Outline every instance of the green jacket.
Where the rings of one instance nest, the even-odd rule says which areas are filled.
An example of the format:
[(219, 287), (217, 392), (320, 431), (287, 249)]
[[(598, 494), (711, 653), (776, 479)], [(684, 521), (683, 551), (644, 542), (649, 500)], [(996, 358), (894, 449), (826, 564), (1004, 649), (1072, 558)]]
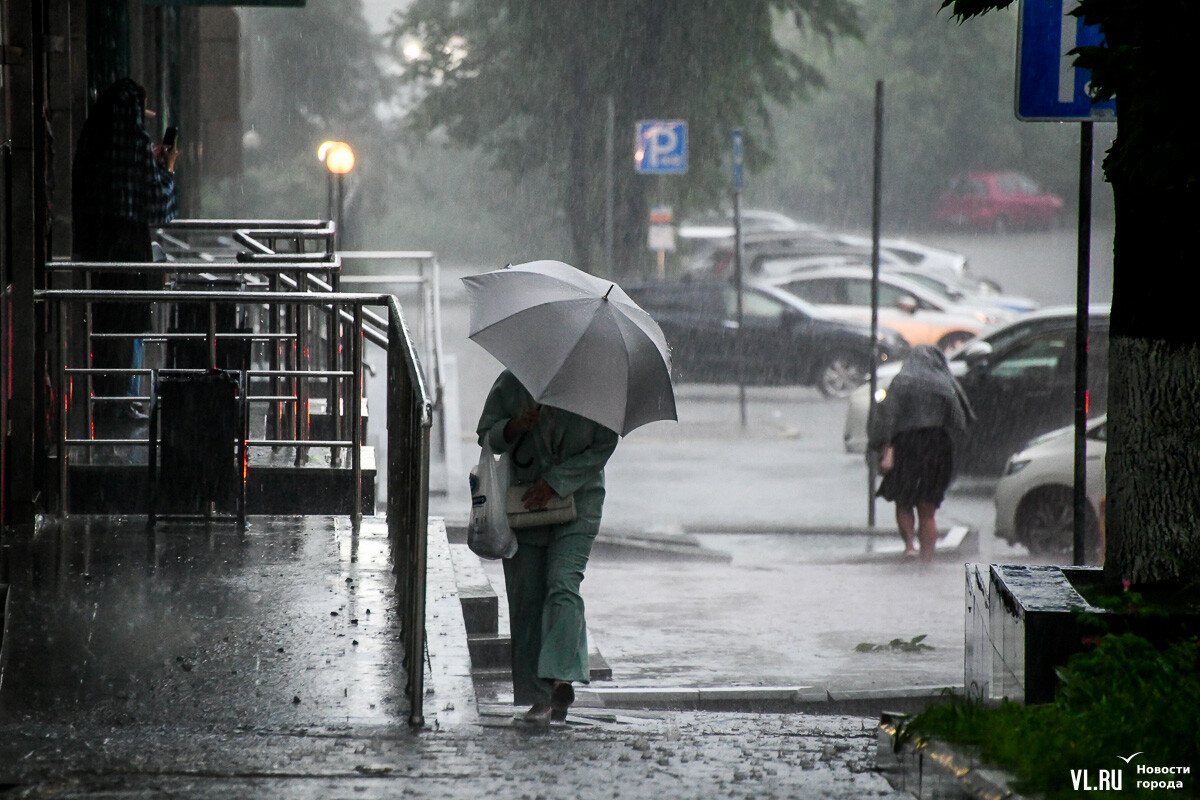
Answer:
[(509, 452), (513, 483), (530, 484), (542, 477), (559, 496), (575, 495), (577, 520), (555, 528), (578, 527), (577, 532), (587, 531), (594, 534), (599, 528), (604, 496), (603, 468), (614, 451), (619, 439), (618, 434), (600, 424), (563, 409), (543, 405), (536, 428), (510, 443), (504, 440), (504, 428), (511, 419), (539, 405), (511, 372), (505, 369), (496, 380), (486, 400), (477, 429), (480, 446), (487, 439), (495, 453)]

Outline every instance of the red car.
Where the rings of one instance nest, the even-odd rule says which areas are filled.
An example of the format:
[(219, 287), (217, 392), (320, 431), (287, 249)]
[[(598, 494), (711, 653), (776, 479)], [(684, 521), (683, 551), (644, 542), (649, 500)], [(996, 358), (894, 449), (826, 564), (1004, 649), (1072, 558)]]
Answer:
[(1020, 228), (1050, 228), (1058, 224), (1063, 202), (1059, 197), (1046, 191), (1030, 178), (1018, 172), (967, 172), (955, 178), (946, 192), (941, 195), (935, 210), (935, 219), (939, 222), (962, 227), (981, 228), (998, 232)]

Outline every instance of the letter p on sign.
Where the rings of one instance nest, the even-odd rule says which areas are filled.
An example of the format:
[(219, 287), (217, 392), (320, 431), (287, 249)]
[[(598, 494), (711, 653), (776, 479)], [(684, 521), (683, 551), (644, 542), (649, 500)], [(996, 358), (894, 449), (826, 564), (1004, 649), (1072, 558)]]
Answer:
[(637, 172), (641, 174), (679, 174), (687, 172), (687, 122), (678, 120), (666, 121), (641, 121), (637, 123), (635, 150), (635, 161)]

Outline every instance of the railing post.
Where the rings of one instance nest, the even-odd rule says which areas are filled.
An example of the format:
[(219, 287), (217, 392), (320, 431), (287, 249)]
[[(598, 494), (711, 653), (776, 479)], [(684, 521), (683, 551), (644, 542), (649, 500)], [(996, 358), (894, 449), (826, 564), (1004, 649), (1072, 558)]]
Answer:
[[(307, 305), (296, 303), (290, 310), (292, 327), (295, 337), (294, 360), (294, 368), (298, 373), (307, 370), (308, 361), (309, 337), (308, 333), (309, 313)], [(293, 379), (296, 401), (295, 406), (293, 440), (298, 441), (309, 440), (309, 388), (306, 380), (299, 374)], [(295, 463), (298, 467), (307, 460), (307, 449), (297, 446), (295, 456)], [(303, 290), (303, 272), (297, 272), (295, 276), (297, 291)]]
[(60, 416), (58, 425), (59, 433), (57, 451), (59, 462), (59, 507), (62, 515), (69, 515), (69, 489), (68, 448), (66, 444), (69, 434), (70, 382), (67, 372), (67, 304), (59, 302), (57, 306), (57, 343), (59, 358), (58, 366), (60, 401), (58, 412)]
[(362, 515), (362, 472), (360, 438), (361, 418), (361, 408), (363, 389), (362, 342), (363, 307), (361, 302), (356, 302), (354, 308), (354, 326), (351, 332), (351, 351), (350, 355), (353, 365), (352, 389), (346, 392), (347, 404), (352, 406), (350, 421), (350, 447), (353, 477), (352, 523), (355, 529), (360, 527)]
[[(341, 331), (340, 318), (340, 307), (335, 303), (330, 305), (326, 333), (328, 345), (326, 369), (333, 373), (340, 370)], [(342, 436), (341, 415), (343, 411), (340, 401), (341, 394), (340, 389), (342, 380), (330, 376), (327, 385), (327, 415), (330, 439), (340, 440)], [(341, 449), (336, 447), (331, 447), (330, 452), (331, 466), (339, 466), (341, 462)], [(361, 315), (361, 308), (356, 306), (356, 313)]]
[[(266, 310), (268, 321), (268, 350), (269, 354), (268, 367), (273, 373), (269, 380), (270, 392), (272, 396), (278, 398), (282, 396), (282, 383), (280, 377), (274, 373), (280, 369), (280, 349), (283, 345), (283, 340), (276, 337), (280, 330), (278, 308), (268, 305)], [(276, 400), (272, 402), (273, 413), (268, 414), (267, 438), (279, 441), (282, 435), (283, 414), (287, 404), (282, 400)], [(279, 291), (279, 283), (277, 274), (271, 273), (268, 279), (269, 291), (273, 293)]]
[(207, 339), (208, 361), (209, 369), (217, 369), (217, 342), (216, 303), (209, 300), (208, 307), (208, 326)]
[[(92, 323), (93, 319), (93, 303), (89, 301), (84, 304), (85, 326), (85, 344), (87, 355), (85, 365), (89, 370), (94, 368), (94, 351)], [(85, 382), (85, 394), (87, 438), (93, 439), (95, 428), (93, 395), (94, 397), (94, 375), (88, 371)], [(91, 271), (84, 271), (84, 290), (91, 290)], [(93, 447), (87, 447), (85, 457), (89, 465), (93, 463)]]

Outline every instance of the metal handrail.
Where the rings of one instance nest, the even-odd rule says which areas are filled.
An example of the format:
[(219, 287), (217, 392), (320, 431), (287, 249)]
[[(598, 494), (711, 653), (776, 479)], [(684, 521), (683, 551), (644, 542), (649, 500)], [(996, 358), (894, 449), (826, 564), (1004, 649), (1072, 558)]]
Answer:
[[(251, 304), (325, 306), (337, 309), (352, 306), (352, 330), (364, 331), (363, 309), (368, 306), (384, 306), (387, 314), (386, 345), (388, 369), (386, 425), (388, 442), (387, 523), (404, 632), (404, 656), (408, 677), (407, 692), (410, 702), (410, 725), (424, 725), (424, 669), (430, 437), (434, 404), (398, 300), (393, 295), (361, 293), (174, 291), (109, 291), (86, 289), (59, 289), (35, 291), (35, 301), (58, 309), (52, 318), (59, 320), (59, 386), (62, 393), (68, 373), (66, 354), (66, 308), (73, 304), (102, 301), (133, 303), (178, 302), (209, 303), (210, 310), (219, 304)], [(361, 521), (361, 420), (359, 409), (363, 392), (363, 344), (365, 334), (350, 337), (350, 370), (340, 372), (351, 376), (358, 398), (350, 415), (350, 437), (302, 442), (308, 446), (346, 447), (350, 451), (353, 480), (353, 524), (357, 528)], [(97, 440), (68, 438), (65, 411), (61, 414), (59, 440), (60, 504), (66, 512), (68, 446), (92, 447)], [(274, 446), (296, 442), (268, 440), (246, 443), (252, 446)], [(209, 353), (215, 357), (216, 331), (209, 325)], [(255, 370), (256, 374), (309, 373), (301, 370)], [(122, 444), (140, 444), (140, 439), (110, 440)]]
[(408, 694), (411, 702), (410, 725), (423, 725), (425, 622), (430, 438), (433, 415), (433, 403), (397, 298), (388, 296), (389, 340), (397, 344), (388, 348), (388, 392), (387, 396), (388, 440), (387, 514), (394, 569), (398, 576), (397, 592), (400, 597)]
[[(445, 403), (446, 371), (447, 365), (443, 363), (444, 348), (442, 343), (440, 266), (436, 251), (392, 251), (388, 250), (348, 251), (338, 251), (345, 266), (359, 261), (368, 262), (390, 261), (415, 262), (417, 275), (341, 274), (340, 281), (342, 288), (362, 288), (392, 291), (396, 285), (411, 285), (419, 288), (422, 304), (422, 330), (423, 352), (435, 409), (439, 411), (435, 442), (444, 468), (444, 479), (447, 490), (461, 480), (460, 444), (457, 440), (461, 433), (457, 428), (452, 410), (448, 410)], [(320, 280), (314, 276), (309, 280)]]
[(251, 267), (246, 263), (232, 262), (188, 261), (128, 262), (55, 261), (47, 263), (46, 268), (48, 272), (77, 272), (81, 273), (104, 272), (174, 273), (251, 274), (257, 273), (283, 275), (298, 272), (327, 271), (340, 268), (340, 260), (307, 262), (296, 260), (296, 256), (289, 256), (292, 260), (255, 261)]

